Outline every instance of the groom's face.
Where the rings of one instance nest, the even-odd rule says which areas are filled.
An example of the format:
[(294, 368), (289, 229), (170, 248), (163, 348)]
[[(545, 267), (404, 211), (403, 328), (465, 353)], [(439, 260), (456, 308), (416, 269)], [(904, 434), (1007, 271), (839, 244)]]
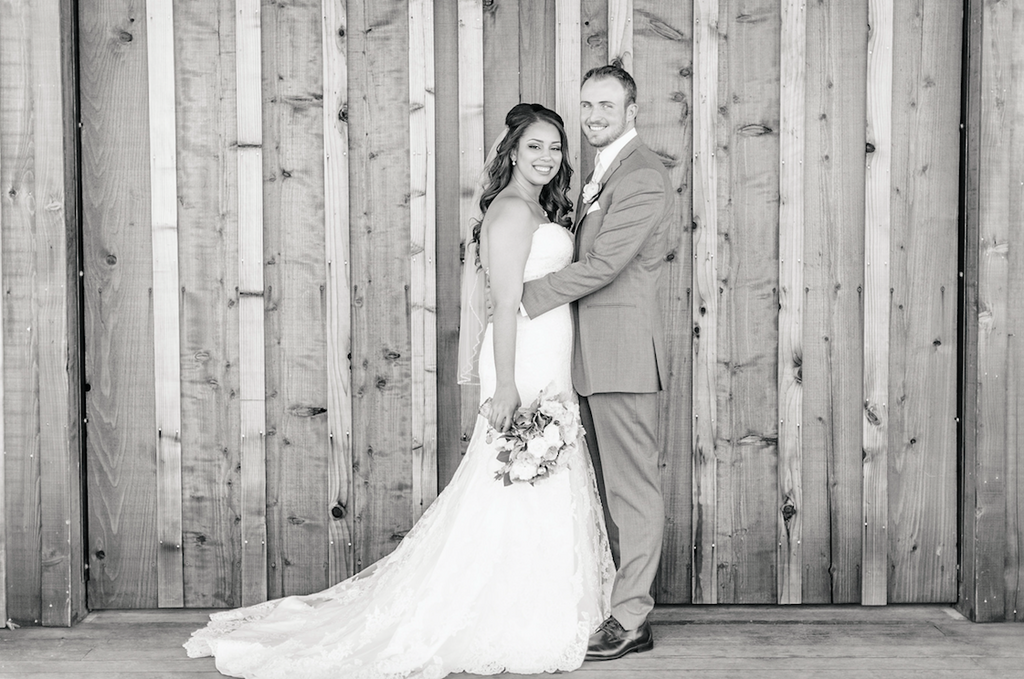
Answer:
[(627, 94), (625, 88), (615, 78), (592, 78), (584, 83), (581, 89), (580, 117), (582, 130), (592, 146), (601, 149), (613, 142), (633, 126), (637, 110), (637, 105), (626, 101)]

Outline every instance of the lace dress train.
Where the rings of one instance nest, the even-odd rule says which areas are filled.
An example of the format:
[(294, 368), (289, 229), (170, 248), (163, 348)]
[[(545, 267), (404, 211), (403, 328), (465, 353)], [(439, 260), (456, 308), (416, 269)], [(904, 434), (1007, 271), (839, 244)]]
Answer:
[[(494, 447), (486, 442), (486, 420), (479, 416), (468, 450), (451, 482), (413, 527), (395, 551), (354, 576), (326, 590), (306, 596), (293, 596), (212, 615), (209, 625), (195, 632), (185, 646), (191, 657), (215, 655), (218, 670), (227, 675), (252, 679), (435, 678), (460, 670), (478, 674), (555, 672), (576, 669), (583, 661), (589, 635), (608, 614), (610, 590), (614, 574), (592, 467), (582, 439), (567, 468), (536, 483), (506, 486), (494, 476), (500, 465)], [(529, 403), (552, 382), (557, 390), (571, 393), (569, 370), (573, 332), (567, 306), (532, 320), (518, 320), (516, 378), (523, 402)], [(561, 226), (546, 224), (536, 230), (527, 267), (527, 280), (569, 264), (573, 241)], [(486, 330), (481, 360), (481, 395), (494, 393), (491, 329)]]

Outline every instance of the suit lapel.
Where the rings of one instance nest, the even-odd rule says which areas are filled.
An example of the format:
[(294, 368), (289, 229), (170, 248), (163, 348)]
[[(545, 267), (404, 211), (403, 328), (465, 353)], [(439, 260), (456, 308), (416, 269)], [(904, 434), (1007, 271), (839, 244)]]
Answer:
[[(641, 142), (638, 136), (630, 140), (620, 151), (614, 158), (602, 177), (602, 187), (607, 185), (612, 175), (629, 155), (639, 147)], [(579, 207), (574, 222), (573, 230), (577, 237), (577, 242), (581, 224), (590, 205), (583, 205), (583, 193), (581, 188), (578, 203)], [(593, 176), (593, 172), (591, 172), (585, 183), (589, 183)], [(595, 201), (601, 199), (599, 194)]]

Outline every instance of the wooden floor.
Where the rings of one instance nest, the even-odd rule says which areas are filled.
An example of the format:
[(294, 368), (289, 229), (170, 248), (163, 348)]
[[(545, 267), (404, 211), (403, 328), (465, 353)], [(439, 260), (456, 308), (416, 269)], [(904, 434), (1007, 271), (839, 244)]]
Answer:
[[(1024, 678), (1024, 623), (973, 624), (947, 606), (831, 607), (687, 607), (659, 607), (653, 616), (656, 649), (612, 662), (586, 663), (574, 675), (582, 679), (683, 678), (711, 677), (848, 679), (913, 677), (922, 679)], [(188, 659), (180, 644), (207, 619), (203, 611), (190, 610), (144, 611), (97, 611), (73, 628), (38, 628), (0, 629), (0, 679), (41, 679), (49, 677), (99, 679), (217, 677), (212, 658)]]

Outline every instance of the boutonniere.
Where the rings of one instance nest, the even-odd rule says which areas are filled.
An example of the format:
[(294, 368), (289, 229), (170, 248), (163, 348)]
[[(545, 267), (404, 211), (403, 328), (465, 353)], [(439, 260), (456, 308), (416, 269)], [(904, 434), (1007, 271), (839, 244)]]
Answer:
[(592, 203), (600, 193), (602, 186), (600, 182), (590, 181), (583, 186), (582, 196), (584, 204)]

